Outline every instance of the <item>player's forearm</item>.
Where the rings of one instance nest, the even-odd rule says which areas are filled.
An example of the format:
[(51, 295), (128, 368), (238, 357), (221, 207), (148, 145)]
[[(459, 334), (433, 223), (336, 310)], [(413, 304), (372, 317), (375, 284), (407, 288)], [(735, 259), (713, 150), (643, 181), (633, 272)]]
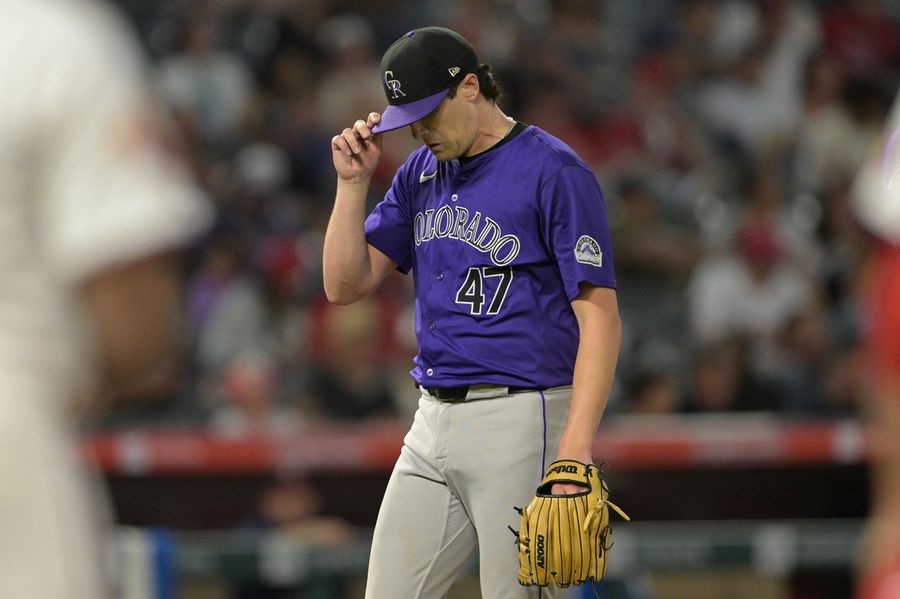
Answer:
[(154, 377), (174, 366), (177, 337), (179, 287), (173, 257), (166, 255), (149, 258), (112, 270), (86, 282), (82, 288), (82, 293), (97, 336), (97, 345), (102, 373), (103, 392), (118, 399), (127, 396), (139, 396), (141, 391), (156, 382)]
[(870, 410), (871, 432), (877, 452), (873, 470), (874, 481), (872, 510), (873, 524), (869, 526), (864, 537), (863, 552), (863, 568), (871, 573), (884, 568), (886, 564), (897, 563), (900, 558), (900, 381), (879, 380), (873, 391), (869, 406)]
[(602, 308), (587, 310), (579, 319), (580, 339), (574, 372), (572, 401), (569, 416), (561, 439), (558, 457), (574, 459), (585, 462), (591, 462), (591, 451), (596, 431), (607, 403), (614, 379), (621, 338), (621, 323), (614, 301), (605, 303)]
[(365, 210), (365, 200), (368, 189), (368, 183), (349, 183), (339, 180), (333, 210), (326, 231), (323, 249), (323, 279), (326, 295), (330, 302), (342, 304), (351, 303), (367, 294), (371, 289), (373, 276), (371, 262), (364, 230)]

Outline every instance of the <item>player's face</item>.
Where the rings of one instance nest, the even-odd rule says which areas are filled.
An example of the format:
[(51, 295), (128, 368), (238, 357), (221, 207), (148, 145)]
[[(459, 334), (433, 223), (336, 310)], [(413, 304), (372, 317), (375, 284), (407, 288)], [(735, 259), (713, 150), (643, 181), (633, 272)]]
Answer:
[(439, 161), (443, 162), (452, 160), (466, 155), (473, 144), (476, 132), (473, 105), (458, 92), (455, 98), (446, 97), (434, 111), (424, 118), (410, 125), (413, 137), (422, 141)]

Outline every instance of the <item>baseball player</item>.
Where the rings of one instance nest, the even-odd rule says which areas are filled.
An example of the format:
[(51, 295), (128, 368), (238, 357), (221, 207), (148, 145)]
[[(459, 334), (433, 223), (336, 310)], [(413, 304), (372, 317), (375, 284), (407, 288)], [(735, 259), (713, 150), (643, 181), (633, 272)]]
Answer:
[(103, 510), (95, 488), (80, 464), (74, 416), (86, 398), (128, 392), (164, 364), (174, 345), (178, 292), (171, 252), (207, 223), (209, 211), (159, 145), (159, 123), (153, 118), (141, 80), (141, 64), (124, 26), (102, 6), (86, 0), (3, 0), (0, 28), (0, 208), (0, 510), (0, 597), (39, 599), (102, 599), (113, 596), (103, 573)]
[(855, 184), (856, 212), (861, 222), (875, 237), (866, 270), (863, 303), (867, 337), (867, 360), (870, 367), (872, 423), (879, 451), (874, 470), (872, 518), (867, 531), (867, 540), (858, 599), (893, 599), (900, 596), (900, 95), (888, 120), (887, 129), (880, 144), (858, 176)]
[[(406, 33), (385, 52), (381, 65), (382, 81), (389, 105), (382, 114), (373, 112), (332, 139), (333, 162), (337, 173), (337, 193), (324, 244), (324, 282), (327, 298), (336, 303), (351, 303), (375, 290), (392, 269), (415, 275), (417, 352), (411, 374), (421, 394), (415, 418), (387, 487), (375, 529), (366, 592), (366, 598), (442, 598), (473, 551), (478, 548), (483, 598), (553, 597), (553, 590), (518, 585), (516, 546), (506, 527), (520, 523), (512, 507), (526, 505), (549, 464), (557, 458), (590, 463), (592, 442), (612, 384), (621, 334), (608, 229), (600, 187), (591, 171), (570, 148), (541, 129), (518, 122), (503, 113), (496, 103), (500, 90), (471, 45), (454, 31), (430, 26)], [(386, 196), (367, 217), (364, 208), (369, 182), (381, 155), (381, 134), (406, 127), (422, 144), (399, 169)], [(558, 484), (553, 491), (566, 493), (576, 488)]]

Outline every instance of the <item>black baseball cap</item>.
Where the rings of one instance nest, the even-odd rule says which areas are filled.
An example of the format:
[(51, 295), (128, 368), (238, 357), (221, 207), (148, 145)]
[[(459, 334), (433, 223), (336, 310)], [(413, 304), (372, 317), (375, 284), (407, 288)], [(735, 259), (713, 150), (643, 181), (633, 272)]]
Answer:
[(381, 61), (382, 84), (389, 104), (382, 114), (381, 120), (372, 130), (376, 133), (382, 133), (407, 126), (423, 118), (435, 110), (448, 93), (452, 84), (467, 74), (478, 70), (479, 59), (472, 45), (456, 32), (442, 27), (425, 27), (408, 32), (389, 47)]

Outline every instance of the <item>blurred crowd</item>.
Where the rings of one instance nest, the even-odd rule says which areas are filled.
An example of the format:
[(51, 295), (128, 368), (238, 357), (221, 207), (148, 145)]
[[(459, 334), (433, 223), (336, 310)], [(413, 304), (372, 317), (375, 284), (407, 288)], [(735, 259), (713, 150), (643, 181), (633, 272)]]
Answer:
[[(141, 412), (111, 416), (108, 425), (140, 419), (208, 424), (224, 434), (285, 431), (321, 419), (354, 419), (412, 414), (417, 395), (409, 375), (415, 348), (411, 278), (392, 274), (377, 294), (349, 307), (327, 304), (321, 286), (321, 245), (335, 186), (329, 139), (358, 118), (386, 105), (379, 79), (379, 56), (393, 40), (412, 28), (432, 24), (449, 26), (466, 36), (493, 67), (505, 92), (501, 104), (507, 113), (561, 137), (592, 166), (604, 191), (614, 244), (624, 336), (618, 378), (608, 412), (615, 414), (770, 410), (800, 416), (855, 414), (866, 381), (858, 347), (864, 320), (855, 301), (869, 240), (852, 213), (852, 180), (878, 136), (900, 80), (900, 7), (887, 1), (695, 0), (371, 0), (360, 2), (333, 0), (118, 0), (140, 35), (149, 57), (150, 77), (183, 143), (182, 150), (218, 210), (217, 225), (187, 259), (185, 364), (176, 395)], [(415, 141), (403, 131), (386, 136), (384, 157), (371, 189), (370, 206), (378, 202)]]

